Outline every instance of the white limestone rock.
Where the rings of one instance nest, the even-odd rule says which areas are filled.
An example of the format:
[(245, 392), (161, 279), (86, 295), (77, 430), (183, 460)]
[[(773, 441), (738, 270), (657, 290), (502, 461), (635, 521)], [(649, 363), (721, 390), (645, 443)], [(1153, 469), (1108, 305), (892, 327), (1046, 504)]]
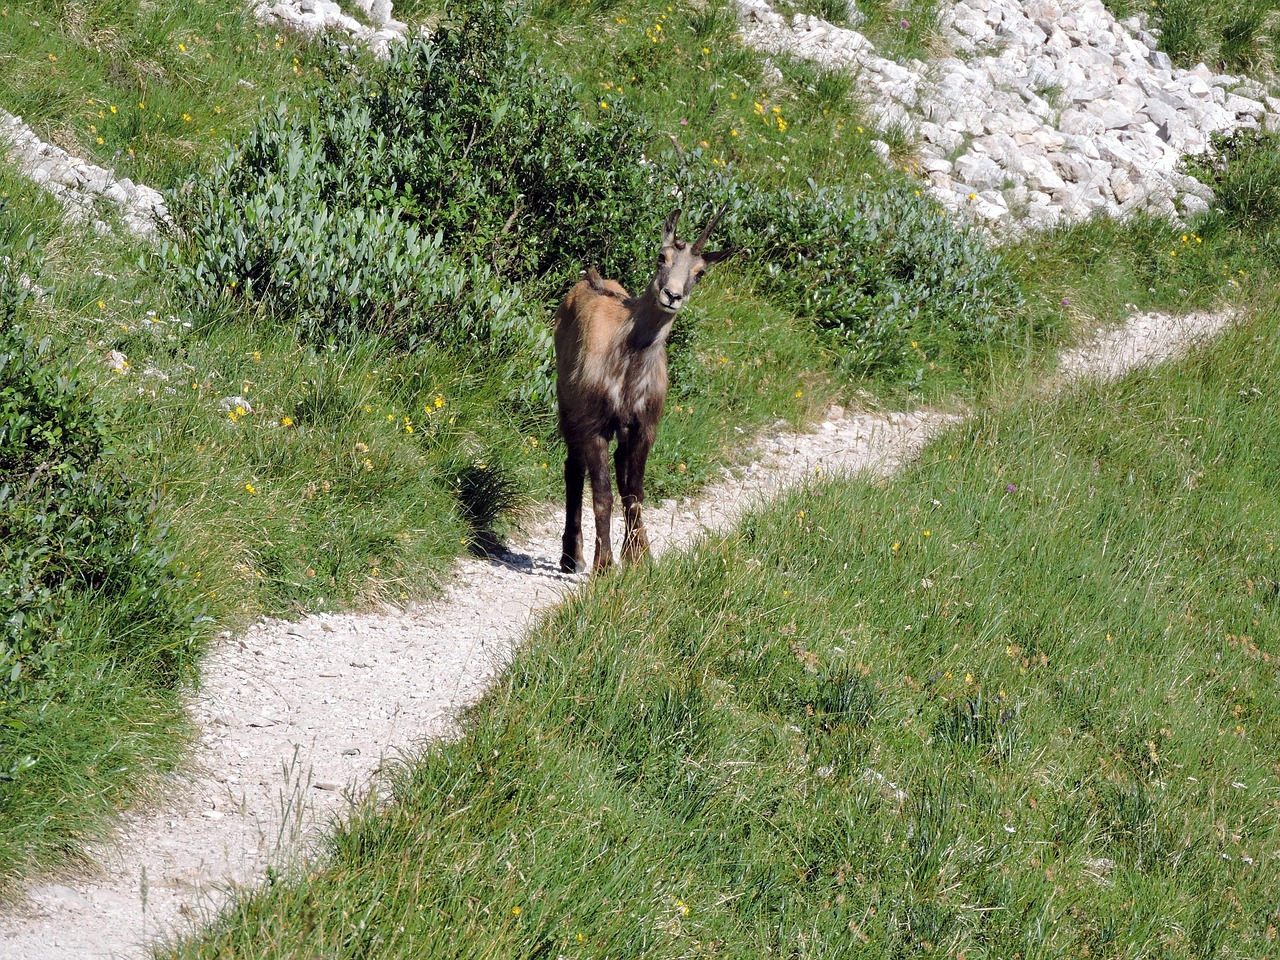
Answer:
[[(878, 122), (895, 124), (917, 136), (930, 189), (944, 205), (1011, 226), (1034, 227), (1139, 208), (1174, 217), (1199, 208), (1211, 197), (1205, 187), (1175, 173), (1180, 156), (1205, 150), (1210, 133), (1271, 124), (1280, 129), (1280, 99), (1269, 100), (1260, 84), (1212, 71), (1202, 64), (1190, 70), (1176, 69), (1162, 53), (1144, 15), (1117, 22), (1099, 0), (962, 0), (939, 10), (943, 34), (958, 55), (931, 64), (896, 64), (882, 57), (854, 30), (824, 26), (809, 16), (790, 23), (766, 0), (737, 0), (745, 42), (762, 50), (787, 53), (857, 74), (859, 97), (867, 99)], [(1003, 197), (1003, 204), (985, 195), (991, 191)]]

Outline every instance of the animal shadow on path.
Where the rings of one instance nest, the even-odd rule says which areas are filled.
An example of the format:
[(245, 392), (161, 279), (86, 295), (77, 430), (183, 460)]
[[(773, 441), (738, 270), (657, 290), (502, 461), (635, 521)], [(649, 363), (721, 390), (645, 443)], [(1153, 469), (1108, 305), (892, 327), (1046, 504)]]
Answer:
[(473, 538), (468, 551), (477, 559), (514, 572), (567, 583), (574, 583), (582, 579), (580, 575), (562, 573), (557, 562), (550, 555), (555, 546), (547, 545), (544, 552), (542, 543), (527, 545), (534, 548), (535, 553), (512, 548), (491, 532)]

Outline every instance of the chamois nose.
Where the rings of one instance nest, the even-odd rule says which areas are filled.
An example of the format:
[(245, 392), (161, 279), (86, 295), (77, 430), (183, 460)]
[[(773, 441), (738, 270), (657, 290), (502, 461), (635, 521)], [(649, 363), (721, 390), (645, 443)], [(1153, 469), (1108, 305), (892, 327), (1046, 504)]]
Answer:
[(677, 306), (684, 297), (683, 293), (672, 290), (668, 288), (664, 288), (663, 293), (668, 304), (672, 306)]

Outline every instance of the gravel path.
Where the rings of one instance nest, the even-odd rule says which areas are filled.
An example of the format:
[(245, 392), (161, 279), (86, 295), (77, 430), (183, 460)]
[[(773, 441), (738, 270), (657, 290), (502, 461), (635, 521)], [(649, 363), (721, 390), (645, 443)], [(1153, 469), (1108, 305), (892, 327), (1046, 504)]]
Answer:
[[(99, 871), (30, 888), (27, 901), (0, 914), (0, 957), (27, 960), (146, 956), (148, 943), (211, 915), (236, 885), (256, 883), (269, 865), (302, 855), (353, 795), (375, 783), (380, 764), (425, 739), (451, 735), (458, 712), (478, 699), (506, 663), (534, 616), (571, 591), (580, 579), (558, 573), (559, 512), (547, 512), (499, 560), (462, 559), (441, 599), (405, 611), (313, 616), (298, 622), (265, 622), (219, 644), (204, 663), (204, 687), (190, 707), (202, 734), (193, 759), (196, 773), (173, 789), (166, 804), (127, 816), (115, 841), (93, 850)], [(822, 471), (889, 475), (957, 417), (935, 412), (848, 414), (835, 408), (812, 433), (778, 435), (757, 444), (751, 464), (689, 502), (665, 501), (645, 513), (655, 552), (688, 547), (707, 531), (727, 528), (750, 506)], [(1195, 314), (1178, 318), (1146, 313), (1064, 355), (1057, 383), (1085, 376), (1115, 377), (1137, 365), (1176, 356), (1190, 344), (1222, 331), (1230, 314)]]

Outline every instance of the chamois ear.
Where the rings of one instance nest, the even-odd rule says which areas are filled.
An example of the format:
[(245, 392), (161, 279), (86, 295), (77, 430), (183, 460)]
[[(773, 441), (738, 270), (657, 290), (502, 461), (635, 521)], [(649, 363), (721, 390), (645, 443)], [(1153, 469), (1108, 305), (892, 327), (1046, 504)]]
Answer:
[(723, 261), (733, 256), (739, 252), (739, 248), (731, 247), (716, 251), (704, 252), (700, 255), (705, 264), (715, 264)]
[(663, 229), (662, 246), (674, 246), (676, 239), (676, 225), (681, 215), (681, 210), (677, 208), (666, 219)]

